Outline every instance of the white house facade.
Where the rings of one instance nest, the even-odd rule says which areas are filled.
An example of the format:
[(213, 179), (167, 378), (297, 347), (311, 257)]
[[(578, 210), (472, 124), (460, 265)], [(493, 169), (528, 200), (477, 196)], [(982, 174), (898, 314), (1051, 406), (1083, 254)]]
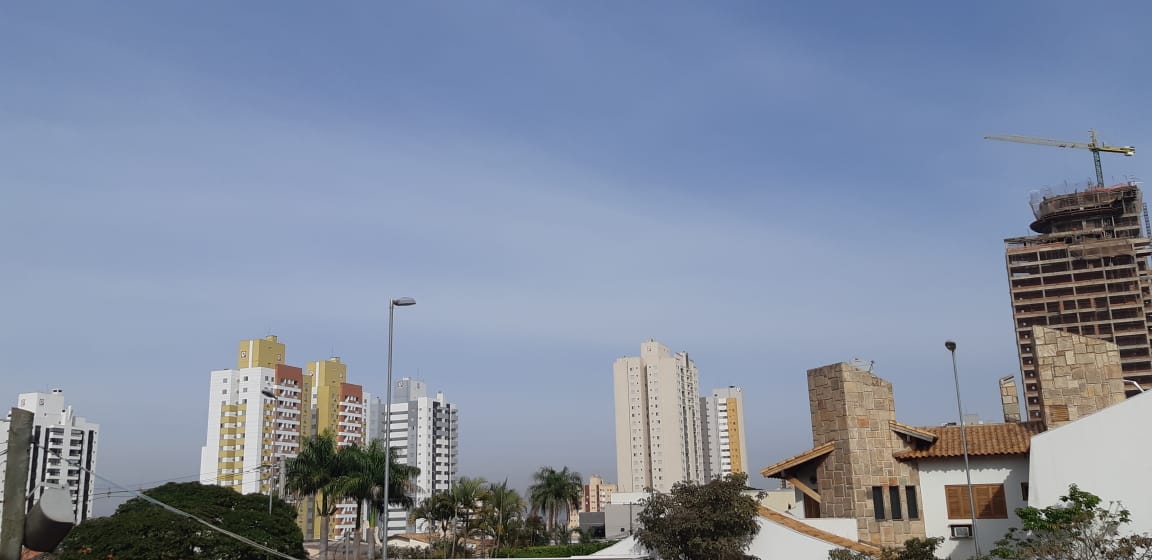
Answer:
[(1031, 507), (1044, 507), (1059, 504), (1059, 498), (1066, 494), (1071, 483), (1102, 498), (1104, 504), (1117, 501), (1130, 511), (1131, 522), (1127, 529), (1137, 533), (1152, 532), (1152, 487), (1146, 483), (1152, 476), (1152, 448), (1140, 438), (1138, 430), (1152, 425), (1152, 392), (1141, 394), (1085, 417), (1034, 436), (1031, 449), (1029, 486)]

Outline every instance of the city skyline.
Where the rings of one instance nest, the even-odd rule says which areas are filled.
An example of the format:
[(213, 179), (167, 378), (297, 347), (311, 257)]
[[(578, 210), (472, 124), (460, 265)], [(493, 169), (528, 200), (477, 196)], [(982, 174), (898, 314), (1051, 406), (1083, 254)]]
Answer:
[[(951, 421), (951, 363), (942, 341), (955, 339), (965, 406), (985, 419), (1000, 417), (998, 379), (1019, 369), (1002, 240), (1030, 234), (1029, 192), (1079, 183), (1094, 176), (1088, 152), (986, 142), (983, 135), (1007, 132), (1083, 141), (1092, 127), (1110, 144), (1135, 145), (1137, 156), (1104, 160), (1107, 183), (1152, 176), (1144, 154), (1152, 108), (1136, 95), (1149, 81), (1123, 57), (1102, 57), (1087, 48), (1084, 29), (1117, 30), (1152, 14), (1150, 6), (1101, 6), (1089, 11), (1071, 2), (939, 6), (910, 3), (889, 12), (847, 1), (822, 8), (733, 3), (439, 4), (314, 6), (290, 3), (161, 5), (13, 4), (0, 23), (1, 68), (10, 87), (0, 88), (0, 179), (5, 195), (0, 222), (7, 273), (0, 280), (8, 322), (0, 328), (0, 397), (62, 387), (77, 410), (101, 423), (100, 474), (124, 485), (197, 479), (208, 371), (233, 367), (235, 341), (273, 334), (291, 342), (293, 357), (340, 356), (367, 391), (383, 393), (389, 298), (413, 296), (421, 303), (396, 317), (394, 371), (444, 390), (469, 416), (458, 472), (524, 487), (542, 464), (615, 476), (610, 365), (648, 337), (690, 351), (703, 372), (702, 386), (742, 386), (751, 472), (810, 442), (780, 427), (808, 417), (802, 394), (806, 369), (861, 357), (898, 388), (903, 420), (921, 426)], [(1124, 32), (1126, 51), (1144, 52), (1152, 39)], [(97, 495), (96, 514), (109, 513), (112, 500)]]

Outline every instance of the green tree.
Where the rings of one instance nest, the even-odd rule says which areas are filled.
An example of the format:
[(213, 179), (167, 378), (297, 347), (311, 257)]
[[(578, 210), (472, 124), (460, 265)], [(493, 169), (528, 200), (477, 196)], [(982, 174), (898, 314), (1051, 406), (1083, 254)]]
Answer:
[(906, 540), (902, 546), (883, 548), (878, 557), (870, 554), (843, 549), (830, 551), (829, 560), (938, 560), (935, 552), (945, 539), (938, 537), (924, 539), (914, 538)]
[(451, 554), (455, 556), (459, 539), (467, 537), (474, 533), (477, 528), (474, 522), (474, 518), (481, 504), (488, 497), (488, 484), (483, 478), (460, 477), (449, 491), (452, 498), (455, 512), (452, 537)]
[(679, 482), (667, 493), (654, 493), (643, 502), (644, 507), (637, 517), (642, 527), (635, 533), (639, 543), (665, 560), (752, 560), (757, 558), (743, 553), (759, 531), (757, 498), (744, 494), (747, 474), (733, 474), (702, 484)]
[(516, 490), (508, 487), (508, 483), (506, 479), (499, 484), (490, 484), (487, 497), (480, 512), (481, 526), (484, 533), (492, 539), (493, 545), (493, 554), (498, 553), (501, 547), (508, 545), (508, 538), (513, 530), (516, 522), (523, 517), (524, 505), (523, 501)]
[(355, 543), (356, 557), (361, 553), (361, 521), (364, 516), (364, 505), (369, 505), (369, 544), (368, 559), (373, 559), (375, 547), (375, 521), (377, 512), (387, 516), (387, 508), (383, 501), (383, 491), (385, 476), (385, 462), (391, 460), (389, 476), (389, 502), (393, 505), (411, 507), (412, 499), (408, 493), (411, 487), (411, 479), (419, 474), (419, 469), (396, 463), (394, 453), (386, 455), (384, 445), (378, 440), (373, 440), (367, 447), (353, 445), (337, 449), (340, 476), (333, 482), (334, 489), (340, 496), (353, 499), (357, 504)]
[(410, 518), (414, 521), (425, 521), (429, 527), (436, 529), (440, 538), (446, 538), (456, 517), (455, 501), (447, 491), (441, 491), (432, 495), (419, 505), (414, 508), (410, 514)]
[(543, 512), (547, 521), (547, 531), (551, 533), (555, 532), (560, 514), (563, 513), (566, 520), (570, 511), (578, 509), (582, 490), (582, 478), (579, 472), (571, 471), (566, 466), (558, 471), (551, 467), (543, 466), (534, 475), (534, 482), (529, 488), (529, 499), (533, 512)]
[(1124, 526), (1130, 522), (1129, 512), (1114, 502), (1102, 508), (1100, 498), (1071, 484), (1068, 494), (1060, 498), (1060, 504), (1043, 508), (1028, 507), (1016, 509), (1016, 513), (1021, 521), (1022, 529), (1010, 531), (992, 552), (993, 557), (1014, 560), (1032, 559), (1053, 560), (1152, 560), (1152, 539), (1147, 535), (1122, 535)]
[[(101, 560), (109, 558), (146, 558), (160, 560), (184, 560), (196, 558), (231, 560), (265, 560), (270, 557), (266, 552), (210, 529), (195, 520), (171, 512), (141, 498), (133, 498), (120, 506), (112, 516), (91, 519), (74, 528), (61, 545), (57, 556), (62, 560)], [(288, 555), (299, 558), (307, 558), (300, 529), (295, 523), (296, 509), (279, 499), (273, 499), (272, 514), (268, 513), (268, 496), (259, 494), (243, 495), (223, 487), (194, 483), (171, 483), (143, 492), (148, 496)]]
[(320, 558), (328, 559), (329, 518), (335, 511), (335, 503), (338, 496), (337, 482), (343, 474), (342, 463), (334, 434), (329, 430), (321, 434), (303, 439), (298, 456), (286, 461), (286, 487), (297, 496), (317, 499), (317, 512), (321, 521)]

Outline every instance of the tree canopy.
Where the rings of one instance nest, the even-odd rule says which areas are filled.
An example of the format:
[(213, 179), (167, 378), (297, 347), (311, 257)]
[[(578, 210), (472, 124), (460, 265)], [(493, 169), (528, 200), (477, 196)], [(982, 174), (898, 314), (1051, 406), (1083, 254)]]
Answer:
[(1118, 502), (1102, 506), (1098, 497), (1071, 484), (1068, 494), (1061, 497), (1059, 504), (1043, 508), (1028, 507), (1015, 510), (1023, 525), (1021, 530), (1011, 530), (992, 552), (992, 557), (1010, 560), (1036, 559), (1056, 560), (1152, 560), (1152, 538), (1147, 535), (1125, 535), (1123, 528), (1130, 520), (1129, 513)]
[[(159, 560), (180, 560), (198, 558), (232, 560), (267, 560), (267, 553), (210, 529), (194, 520), (171, 512), (140, 498), (134, 498), (122, 504), (112, 516), (91, 519), (74, 528), (60, 546), (59, 560), (99, 560), (123, 558), (147, 558)], [(268, 511), (268, 496), (259, 494), (243, 495), (223, 487), (192, 483), (171, 483), (143, 492), (148, 496), (293, 557), (306, 558), (301, 531), (295, 522), (296, 510), (281, 500), (274, 498), (271, 516)]]
[(757, 558), (744, 552), (760, 529), (757, 517), (758, 502), (755, 498), (745, 494), (747, 474), (734, 474), (712, 480), (706, 484), (677, 483), (668, 494), (654, 493), (644, 501), (644, 507), (637, 517), (642, 526), (636, 533), (637, 542), (666, 560), (753, 560)]

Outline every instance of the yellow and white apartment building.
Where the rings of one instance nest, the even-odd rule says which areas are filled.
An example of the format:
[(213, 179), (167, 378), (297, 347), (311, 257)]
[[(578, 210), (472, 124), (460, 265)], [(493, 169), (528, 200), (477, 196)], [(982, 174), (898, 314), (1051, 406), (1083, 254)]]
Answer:
[[(285, 496), (281, 484), (286, 459), (298, 455), (302, 439), (332, 429), (340, 446), (362, 443), (364, 418), (362, 387), (347, 383), (347, 366), (337, 357), (308, 363), (305, 369), (285, 365), (286, 347), (273, 335), (264, 338), (244, 341), (239, 344), (236, 368), (211, 371), (206, 441), (201, 453), (200, 483), (230, 487), (241, 493), (275, 493)], [(355, 524), (355, 504), (340, 504), (331, 522), (333, 534), (351, 531)], [(319, 537), (318, 515), (312, 499), (301, 505), (300, 523), (307, 537)]]
[(728, 388), (714, 389), (710, 396), (701, 398), (703, 444), (705, 453), (704, 470), (704, 479), (707, 480), (733, 473), (748, 473), (748, 464), (745, 443), (746, 439), (744, 427), (743, 400), (742, 388), (730, 386)]

